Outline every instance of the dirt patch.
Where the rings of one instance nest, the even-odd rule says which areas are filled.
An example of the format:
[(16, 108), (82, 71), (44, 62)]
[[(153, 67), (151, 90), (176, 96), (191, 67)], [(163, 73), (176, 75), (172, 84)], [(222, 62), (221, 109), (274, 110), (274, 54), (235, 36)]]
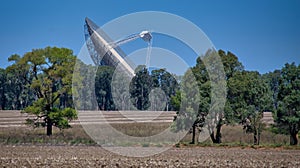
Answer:
[(105, 150), (98, 146), (17, 146), (10, 145), (6, 146), (1, 145), (0, 162), (1, 167), (300, 167), (300, 150), (283, 150), (261, 149), (259, 150), (251, 149), (212, 147), (182, 148), (173, 148), (163, 153), (151, 157), (137, 158), (132, 158), (116, 155)]

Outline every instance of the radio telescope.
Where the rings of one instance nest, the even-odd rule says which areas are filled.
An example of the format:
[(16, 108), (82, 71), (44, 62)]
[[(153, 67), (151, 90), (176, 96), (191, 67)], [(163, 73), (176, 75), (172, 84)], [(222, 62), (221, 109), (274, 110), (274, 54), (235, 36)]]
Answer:
[(152, 34), (148, 31), (143, 31), (139, 33), (133, 34), (123, 39), (117, 41), (113, 41), (110, 37), (93, 22), (89, 18), (85, 18), (85, 34), (86, 44), (90, 55), (95, 65), (104, 65), (121, 68), (122, 71), (124, 71), (131, 76), (135, 75), (133, 67), (129, 62), (125, 59), (126, 55), (119, 46), (139, 38), (143, 39), (144, 41), (148, 43), (148, 48), (146, 60), (146, 67), (149, 67), (150, 54), (151, 50), (152, 40)]

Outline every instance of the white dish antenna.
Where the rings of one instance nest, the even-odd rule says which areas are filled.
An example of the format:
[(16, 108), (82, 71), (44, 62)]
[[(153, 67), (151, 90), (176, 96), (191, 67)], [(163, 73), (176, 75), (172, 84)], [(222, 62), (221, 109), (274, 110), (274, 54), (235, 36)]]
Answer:
[(146, 60), (146, 67), (149, 68), (149, 66), (152, 44), (152, 36), (150, 31), (143, 31), (139, 33), (131, 35), (125, 38), (116, 41), (112, 41), (106, 33), (102, 30), (93, 22), (87, 18), (85, 20), (85, 27), (86, 43), (90, 54), (93, 61), (96, 65), (106, 65), (111, 66), (115, 68), (121, 64), (121, 68), (129, 74), (129, 75), (134, 76), (135, 74), (133, 69), (129, 62), (124, 59), (126, 55), (120, 48), (119, 46), (129, 42), (140, 38), (148, 43), (147, 55)]

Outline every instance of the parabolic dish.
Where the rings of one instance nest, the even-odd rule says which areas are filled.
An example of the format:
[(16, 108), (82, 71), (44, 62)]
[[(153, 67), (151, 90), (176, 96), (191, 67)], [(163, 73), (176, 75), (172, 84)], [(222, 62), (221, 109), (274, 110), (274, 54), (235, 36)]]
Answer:
[(104, 65), (111, 66), (115, 68), (119, 67), (123, 71), (131, 76), (135, 75), (134, 71), (132, 67), (126, 59), (125, 61), (126, 54), (122, 51), (120, 47), (111, 44), (113, 44), (114, 43), (112, 39), (98, 26), (88, 18), (86, 18), (85, 21), (85, 34), (87, 47), (89, 51), (91, 57), (95, 65)]

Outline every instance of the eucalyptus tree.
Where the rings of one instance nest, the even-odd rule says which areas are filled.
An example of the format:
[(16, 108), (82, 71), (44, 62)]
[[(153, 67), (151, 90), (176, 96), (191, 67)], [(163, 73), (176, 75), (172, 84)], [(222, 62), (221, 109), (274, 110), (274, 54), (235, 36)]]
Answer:
[[(202, 114), (210, 116), (206, 116), (209, 129), (210, 136), (213, 143), (222, 143), (222, 138), (221, 129), (224, 124), (229, 124), (234, 123), (233, 109), (231, 107), (232, 102), (228, 93), (230, 88), (225, 88), (228, 81), (233, 77), (235, 73), (240, 72), (244, 69), (243, 65), (233, 53), (229, 52), (225, 53), (222, 49), (217, 52), (207, 52), (205, 56), (197, 58), (197, 64), (193, 67), (193, 71), (197, 80), (199, 85), (199, 89), (202, 96), (202, 100), (200, 106), (201, 111), (206, 111), (206, 114)], [(225, 97), (226, 101), (224, 109), (216, 109), (212, 108), (210, 114), (208, 113), (210, 106), (215, 107), (222, 107), (222, 105), (218, 105), (218, 103), (223, 102), (221, 99), (217, 100), (219, 98)], [(212, 84), (215, 87), (219, 86), (223, 87), (216, 90), (220, 91), (212, 93)], [(220, 57), (222, 62), (219, 62), (215, 59), (217, 55)], [(214, 102), (210, 102), (213, 95), (214, 97)], [(206, 67), (209, 63), (210, 67)], [(220, 70), (224, 69), (224, 72), (220, 71)], [(222, 64), (221, 66), (218, 64)]]
[(146, 67), (146, 66), (141, 65), (136, 68), (135, 73), (136, 74), (132, 79), (130, 85), (130, 92), (131, 100), (134, 106), (139, 110), (146, 110), (150, 107), (151, 103), (150, 105), (149, 95), (152, 89), (153, 82), (148, 70)]
[(268, 83), (262, 79), (261, 75), (257, 72), (253, 71), (243, 71), (235, 74), (228, 82), (228, 99), (230, 99), (230, 109), (232, 110), (234, 118), (235, 121), (241, 123), (245, 122), (246, 123), (245, 127), (246, 131), (253, 134), (254, 144), (258, 144), (259, 142), (260, 133), (262, 132), (263, 126), (260, 120), (262, 116), (264, 111), (269, 111), (272, 109), (272, 105), (271, 92)]
[(6, 109), (15, 110), (19, 110), (23, 109), (28, 106), (31, 105), (35, 98), (31, 88), (30, 87), (31, 81), (32, 83), (32, 78), (28, 70), (28, 66), (24, 65), (23, 61), (19, 55), (16, 54), (9, 56), (8, 61), (13, 62), (13, 64), (7, 67), (6, 70), (6, 82), (5, 89), (6, 105)]
[(158, 70), (153, 70), (151, 71), (151, 75), (153, 82), (153, 87), (161, 89), (165, 95), (166, 99), (166, 105), (165, 110), (167, 111), (174, 110), (171, 103), (170, 104), (171, 98), (171, 97), (175, 95), (177, 90), (179, 89), (179, 85), (175, 77), (177, 76), (171, 74), (165, 69), (156, 69)]
[(5, 95), (6, 89), (5, 90), (6, 86), (6, 74), (5, 69), (0, 68), (0, 110), (4, 110), (6, 106), (6, 99)]
[(283, 131), (290, 134), (290, 145), (297, 145), (298, 143), (298, 135), (300, 128), (300, 65), (297, 66), (295, 63), (289, 64), (287, 63), (281, 70), (279, 83), (278, 100), (278, 107), (275, 119), (278, 128), (279, 128)]
[(272, 112), (276, 112), (275, 111), (278, 107), (278, 97), (279, 87), (279, 83), (281, 76), (281, 70), (275, 70), (275, 71), (264, 74), (263, 75), (263, 79), (267, 81), (270, 87), (272, 94), (273, 109)]
[(100, 66), (97, 71), (95, 79), (95, 92), (97, 100), (98, 105), (101, 110), (115, 110), (115, 108), (112, 96), (111, 86), (114, 69), (112, 67), (106, 66)]
[(192, 144), (196, 143), (196, 133), (199, 128), (203, 126), (204, 122), (204, 117), (203, 112), (205, 113), (205, 111), (200, 111), (199, 106), (201, 100), (201, 96), (199, 91), (198, 88), (198, 84), (195, 78), (194, 74), (191, 69), (190, 69), (185, 72), (185, 73), (182, 78), (180, 85), (180, 90), (177, 91), (175, 95), (171, 97), (171, 102), (177, 112), (177, 114), (174, 120), (172, 127), (173, 131), (177, 132), (182, 131), (189, 131), (189, 129), (192, 134), (191, 144), (192, 142)]

